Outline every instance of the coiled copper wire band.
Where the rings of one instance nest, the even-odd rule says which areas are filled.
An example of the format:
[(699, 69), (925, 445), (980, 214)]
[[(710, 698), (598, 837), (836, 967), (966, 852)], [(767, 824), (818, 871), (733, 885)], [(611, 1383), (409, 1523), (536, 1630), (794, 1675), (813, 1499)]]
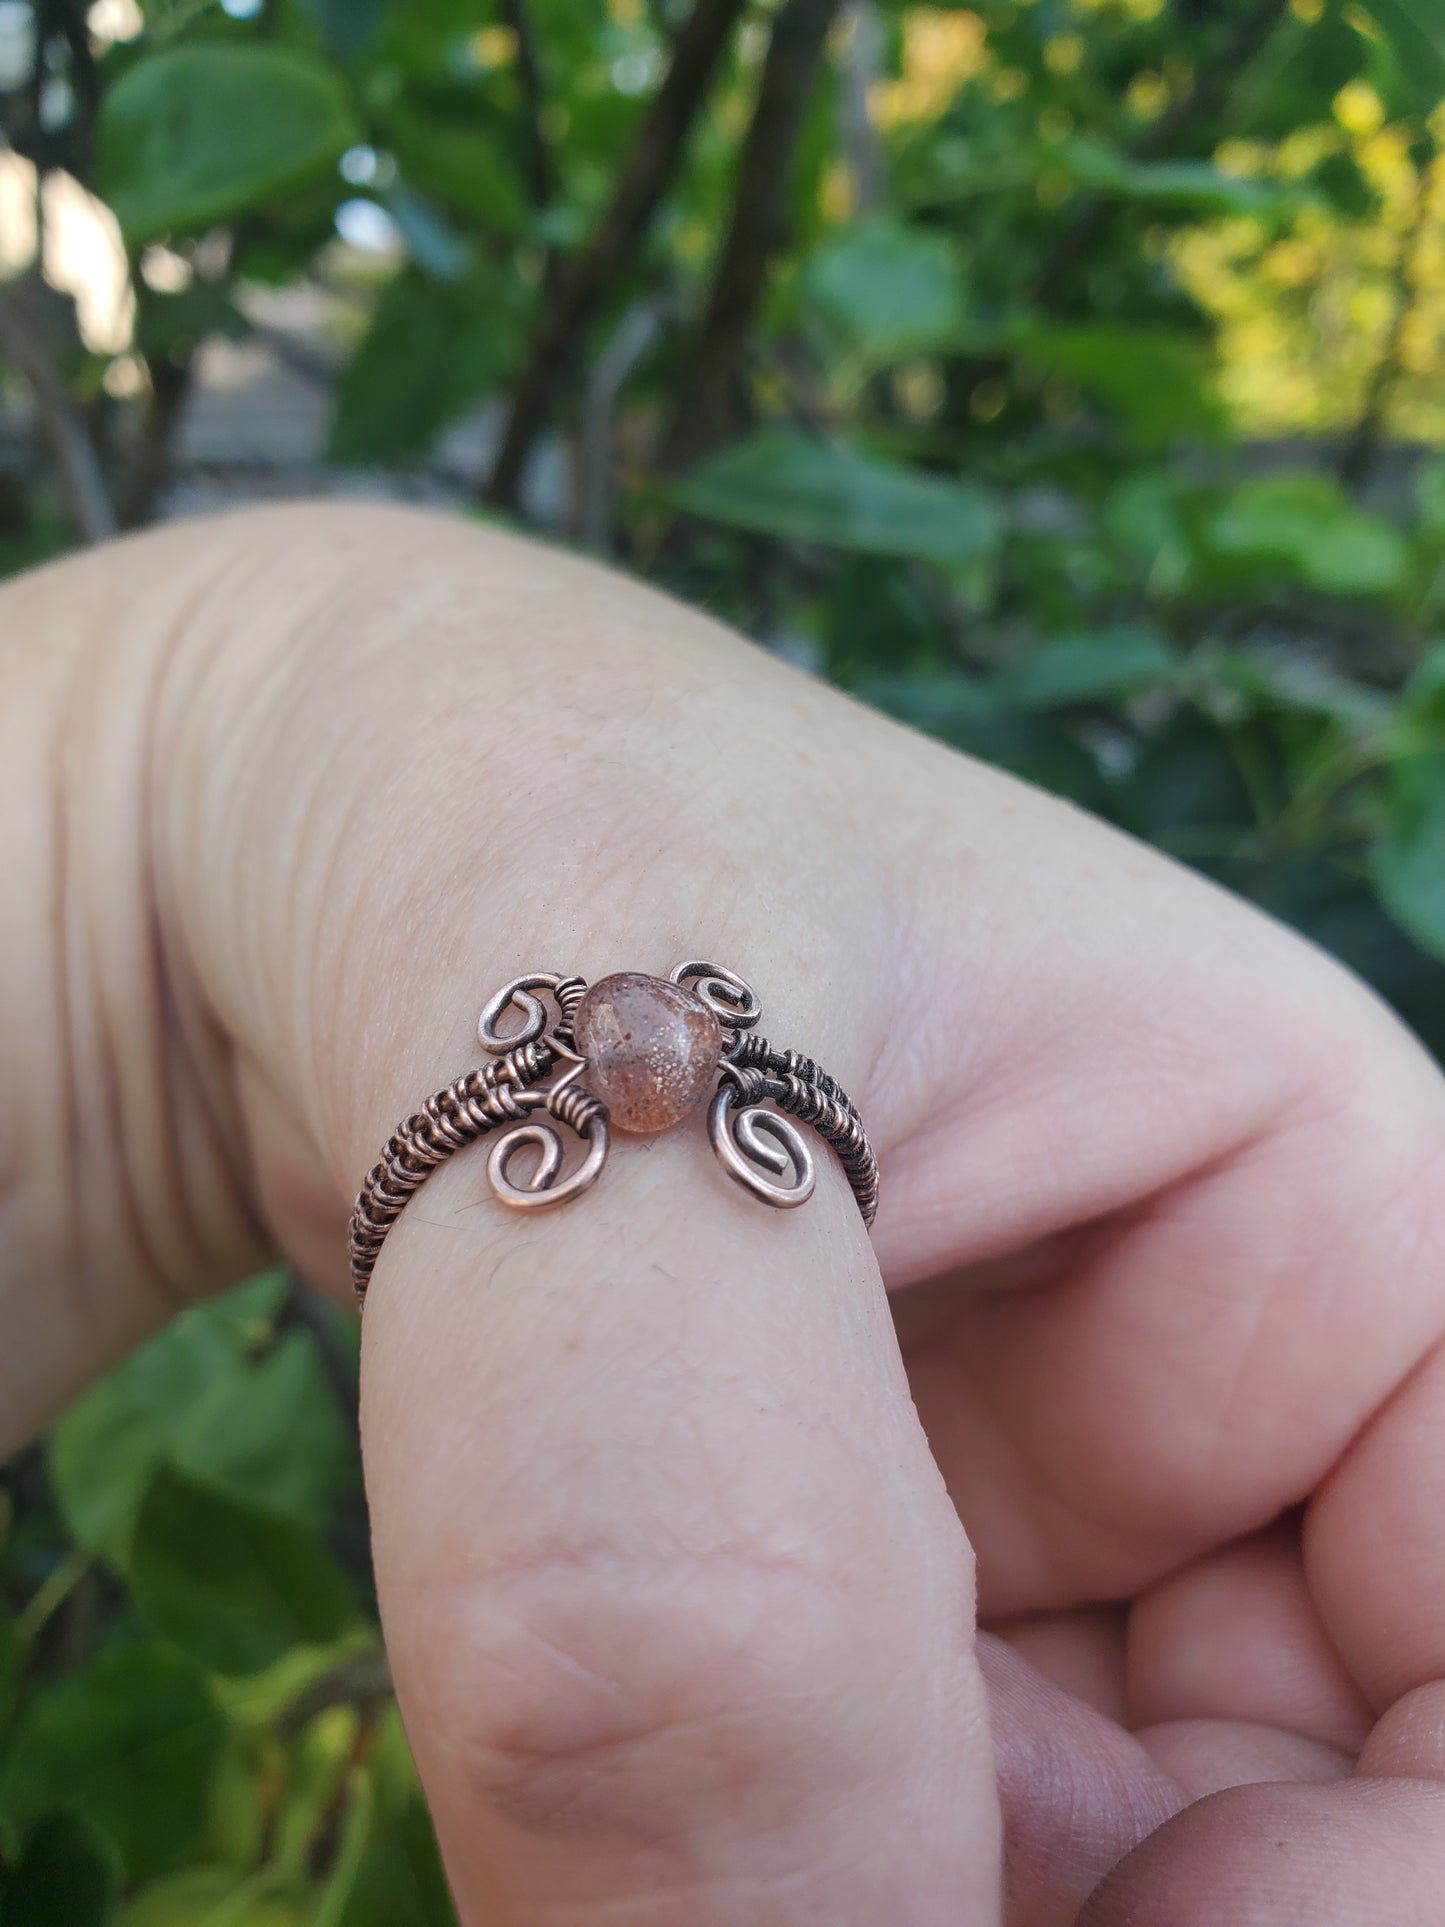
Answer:
[[(398, 1125), (364, 1180), (354, 1205), (349, 1232), (351, 1276), (358, 1303), (363, 1301), (384, 1240), (412, 1196), (443, 1161), (486, 1135), (503, 1130), (489, 1158), (488, 1175), (502, 1201), (523, 1209), (562, 1203), (595, 1183), (608, 1150), (608, 1108), (579, 1081), (587, 1069), (574, 1044), (572, 1023), (588, 985), (582, 977), (540, 973), (516, 979), (491, 998), (479, 1023), (479, 1039), (495, 1060), (466, 1073)], [(728, 1174), (763, 1201), (781, 1207), (803, 1203), (813, 1190), (814, 1170), (807, 1146), (789, 1120), (808, 1125), (833, 1148), (866, 1225), (872, 1225), (878, 1202), (878, 1165), (858, 1111), (836, 1081), (802, 1053), (776, 1048), (749, 1028), (761, 1014), (756, 998), (743, 979), (715, 964), (685, 963), (673, 970), (670, 982), (684, 984), (719, 1017), (724, 1041), (707, 1125), (715, 1149)], [(560, 1182), (561, 1142), (547, 1118), (554, 1119), (589, 1146), (582, 1166)], [(541, 1152), (536, 1171), (523, 1187), (512, 1183), (507, 1168), (512, 1151), (525, 1142)], [(510, 1038), (495, 1030), (503, 1013), (514, 1006), (524, 1013), (523, 1029)], [(537, 990), (551, 994), (559, 1014), (549, 1027)]]
[(879, 1185), (878, 1165), (858, 1111), (841, 1087), (810, 1059), (791, 1049), (777, 1050), (761, 1037), (748, 1033), (722, 1062), (723, 1081), (735, 1095), (729, 1100), (739, 1107), (750, 1107), (768, 1100), (817, 1131), (833, 1148), (846, 1175), (865, 1223), (871, 1227), (876, 1214)]
[[(352, 1284), (359, 1300), (363, 1298), (384, 1239), (410, 1198), (438, 1166), (450, 1156), (500, 1126), (515, 1123), (528, 1115), (520, 1095), (550, 1072), (554, 1056), (547, 1046), (529, 1042), (496, 1063), (468, 1072), (450, 1086), (428, 1098), (422, 1108), (401, 1123), (364, 1179), (350, 1219), (349, 1244)], [(565, 1120), (580, 1131), (586, 1120), (575, 1112)]]

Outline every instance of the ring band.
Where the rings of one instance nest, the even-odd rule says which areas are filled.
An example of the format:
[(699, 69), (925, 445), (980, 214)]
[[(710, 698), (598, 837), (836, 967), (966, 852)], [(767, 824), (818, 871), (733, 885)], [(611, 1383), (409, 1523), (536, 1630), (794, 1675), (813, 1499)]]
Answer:
[[(793, 1120), (810, 1126), (836, 1153), (866, 1225), (873, 1223), (878, 1197), (878, 1165), (857, 1109), (834, 1079), (797, 1051), (777, 1049), (754, 1031), (762, 1010), (752, 988), (735, 973), (714, 963), (688, 960), (662, 979), (635, 972), (616, 973), (591, 986), (581, 976), (534, 972), (511, 980), (488, 1001), (478, 1022), (478, 1039), (492, 1061), (464, 1074), (399, 1125), (361, 1185), (349, 1224), (351, 1278), (361, 1304), (383, 1242), (410, 1198), (436, 1167), (457, 1151), (499, 1129), (488, 1158), (487, 1173), (499, 1200), (516, 1209), (537, 1210), (567, 1202), (595, 1184), (606, 1159), (613, 1129), (647, 1136), (669, 1127), (698, 1106), (716, 1077), (707, 1112), (708, 1136), (727, 1175), (763, 1202), (782, 1209), (801, 1205), (813, 1194), (816, 1173), (809, 1143)], [(582, 1161), (563, 1177), (564, 1147), (557, 1125), (566, 1126), (585, 1148)], [(510, 1173), (516, 1154), (528, 1146), (537, 1153), (530, 1174), (518, 1184)], [(514, 1008), (522, 1022), (504, 1033), (498, 1026)]]

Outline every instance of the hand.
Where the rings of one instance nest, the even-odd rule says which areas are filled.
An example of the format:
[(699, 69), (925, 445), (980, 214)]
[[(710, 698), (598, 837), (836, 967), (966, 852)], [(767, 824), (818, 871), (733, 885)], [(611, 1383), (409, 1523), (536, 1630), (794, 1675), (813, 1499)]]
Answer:
[(4, 953), (0, 1290), (11, 1445), (191, 1293), (228, 1283), (278, 1243), (309, 1276), (342, 1289), (348, 1200), (396, 1120), (475, 1060), (475, 1014), (495, 986), (523, 969), (658, 970), (702, 951), (744, 972), (763, 998), (769, 1033), (818, 1057), (855, 1096), (879, 1149), (885, 1190), (872, 1244), (830, 1159), (807, 1209), (773, 1214), (722, 1180), (696, 1128), (617, 1146), (598, 1187), (558, 1213), (520, 1219), (492, 1201), (475, 1153), (443, 1166), (405, 1213), (380, 1259), (365, 1320), (362, 1423), (382, 1609), (400, 1698), (467, 1923), (846, 1923), (846, 1927), (1165, 1927), (1436, 1922), (1445, 1881), (1445, 1086), (1417, 1046), (1349, 976), (1248, 909), (1083, 816), (874, 717), (658, 596), (568, 557), (440, 520), (351, 508), (273, 511), (161, 532), (12, 583), (1, 595), (0, 793), (18, 915)]

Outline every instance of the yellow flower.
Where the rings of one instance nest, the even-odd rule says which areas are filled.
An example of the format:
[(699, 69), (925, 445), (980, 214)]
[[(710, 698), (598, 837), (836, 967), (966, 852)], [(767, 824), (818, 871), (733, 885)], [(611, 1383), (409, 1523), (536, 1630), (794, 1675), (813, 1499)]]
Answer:
[(1442, 367), (1442, 333), (1440, 319), (1416, 307), (1406, 316), (1402, 325), (1399, 349), (1401, 366), (1407, 374), (1423, 376), (1434, 373)]
[(489, 70), (507, 66), (515, 59), (517, 48), (517, 37), (514, 29), (504, 25), (493, 25), (479, 30), (472, 35), (468, 44), (473, 59), (479, 68)]
[(1383, 125), (1385, 117), (1384, 106), (1375, 90), (1365, 81), (1356, 79), (1343, 86), (1334, 97), (1333, 110), (1336, 118), (1347, 131), (1357, 136), (1366, 136), (1375, 132)]
[(1285, 136), (1276, 149), (1274, 171), (1284, 180), (1297, 180), (1307, 174), (1328, 155), (1339, 150), (1342, 144), (1339, 128), (1327, 122), (1295, 129)]
[(1321, 265), (1318, 251), (1296, 236), (1277, 242), (1264, 256), (1261, 263), (1261, 272), (1277, 286), (1285, 288), (1299, 287), (1311, 281), (1317, 276)]
[(1237, 178), (1251, 178), (1263, 172), (1268, 163), (1268, 150), (1263, 143), (1236, 138), (1221, 141), (1214, 154), (1215, 165), (1223, 172)]
[(856, 212), (858, 196), (856, 175), (849, 163), (840, 156), (832, 156), (826, 165), (820, 185), (820, 205), (823, 213), (829, 220), (840, 223), (849, 219)]
[(869, 106), (874, 123), (883, 128), (933, 119), (945, 112), (961, 87), (979, 74), (987, 64), (986, 27), (979, 15), (968, 10), (954, 11), (931, 7), (910, 7), (904, 14), (900, 76), (878, 84), (870, 91)]
[(1140, 118), (1155, 119), (1168, 104), (1169, 90), (1162, 76), (1156, 72), (1145, 70), (1134, 75), (1128, 86), (1126, 96), (1130, 110)]

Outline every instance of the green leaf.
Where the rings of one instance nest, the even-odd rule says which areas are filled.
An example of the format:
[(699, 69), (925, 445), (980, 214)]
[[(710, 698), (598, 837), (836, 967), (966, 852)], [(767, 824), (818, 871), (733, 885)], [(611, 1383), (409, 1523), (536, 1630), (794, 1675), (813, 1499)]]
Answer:
[(161, 47), (136, 59), (106, 95), (100, 122), (99, 186), (132, 244), (170, 232), (194, 232), (279, 196), (327, 172), (359, 133), (339, 78), (320, 61), (290, 46), (215, 41)]
[(354, 1616), (354, 1601), (345, 1577), (323, 1544), (291, 1519), (245, 1504), (162, 1466), (145, 1496), (126, 1565), (136, 1608), (150, 1626), (182, 1647), (206, 1669), (227, 1675), (259, 1672), (297, 1644), (322, 1643), (337, 1638)]
[(224, 1867), (203, 1867), (191, 1869), (146, 1887), (123, 1907), (117, 1919), (116, 1927), (207, 1927), (235, 1891), (238, 1877), (233, 1869)]
[(907, 355), (955, 346), (965, 323), (965, 295), (961, 261), (955, 244), (945, 235), (885, 215), (851, 225), (829, 239), (810, 258), (803, 271), (803, 295), (808, 306), (845, 347), (875, 367)]
[(189, 1313), (114, 1371), (57, 1422), (50, 1443), (51, 1471), (67, 1522), (78, 1541), (117, 1562), (124, 1558), (144, 1494), (179, 1425), (204, 1397), (243, 1369), (239, 1354), (221, 1326), (203, 1313)]
[(291, 1710), (297, 1702), (327, 1674), (346, 1683), (359, 1679), (363, 1696), (370, 1692), (384, 1664), (375, 1628), (360, 1625), (348, 1629), (338, 1641), (328, 1646), (299, 1646), (291, 1649), (264, 1671), (236, 1677), (214, 1676), (210, 1682), (219, 1705), (237, 1728), (254, 1734), (273, 1725)]
[(82, 1671), (65, 1679), (32, 1702), (18, 1728), (0, 1776), (0, 1803), (11, 1820), (23, 1825), (58, 1809), (84, 1816), (114, 1840), (132, 1881), (171, 1872), (188, 1861), (207, 1823), (212, 1784), (225, 1737), (224, 1722), (202, 1679), (181, 1655), (148, 1643), (110, 1647)]
[(1153, 596), (1166, 599), (1179, 594), (1187, 584), (1194, 554), (1189, 533), (1189, 486), (1171, 472), (1150, 466), (1132, 467), (1111, 491), (1104, 503), (1103, 526), (1111, 541), (1118, 546), (1130, 575)]
[[(1424, 733), (1427, 739), (1423, 746), (1428, 749), (1445, 748), (1445, 641), (1437, 641), (1428, 647), (1401, 694), (1398, 713), (1401, 722)], [(1416, 743), (1410, 746), (1418, 749), (1420, 745)]]
[(1106, 792), (1098, 767), (1089, 753), (1052, 719), (1007, 708), (1002, 704), (998, 691), (956, 671), (909, 676), (880, 676), (859, 682), (857, 693), (880, 709), (975, 757), (1005, 769), (1038, 786), (1097, 810), (1105, 806)]
[(1416, 496), (1421, 526), (1429, 536), (1439, 539), (1445, 538), (1445, 456), (1436, 456), (1420, 464), (1416, 477)]
[(1122, 699), (1176, 680), (1182, 664), (1169, 643), (1156, 631), (1144, 625), (1124, 625), (1114, 628), (1062, 636), (1044, 641), (1000, 671), (999, 692), (1023, 708), (1034, 709)]
[(943, 740), (954, 741), (962, 734), (995, 722), (1003, 713), (996, 688), (960, 671), (946, 670), (921, 674), (876, 674), (858, 682), (857, 693), (865, 700), (885, 713)]
[(1048, 149), (1050, 160), (1063, 165), (1077, 184), (1093, 192), (1108, 193), (1128, 200), (1208, 214), (1262, 214), (1278, 212), (1299, 198), (1270, 182), (1227, 174), (1208, 161), (1170, 160), (1152, 162), (1132, 160), (1113, 145), (1089, 136), (1080, 136)]
[(1410, 558), (1407, 544), (1399, 532), (1379, 518), (1354, 508), (1328, 476), (1305, 475), (1257, 478), (1238, 485), (1208, 523), (1204, 539), (1213, 556), (1262, 576), (1291, 576), (1308, 588), (1334, 595), (1383, 596), (1400, 592), (1409, 580)]
[(268, 1879), (264, 1873), (251, 1882), (239, 1881), (233, 1869), (198, 1868), (145, 1888), (117, 1915), (115, 1927), (315, 1927), (313, 1909), (307, 1900), (254, 1891)]
[(1378, 690), (1356, 682), (1309, 655), (1249, 649), (1212, 648), (1199, 650), (1191, 659), (1201, 698), (1219, 714), (1296, 712), (1339, 722), (1355, 733), (1382, 729), (1388, 721), (1392, 702)]
[(274, 1298), (275, 1282), (267, 1277), (210, 1305), (190, 1311), (101, 1382), (57, 1423), (50, 1442), (51, 1471), (68, 1522), (79, 1543), (123, 1564), (142, 1499), (163, 1460), (243, 1499), (256, 1499), (303, 1522), (321, 1524), (349, 1467), (352, 1445), (309, 1338), (299, 1331), (287, 1334), (259, 1361), (250, 1356), (251, 1346), (270, 1331), (270, 1307), (257, 1288)]
[(1438, 0), (1369, 0), (1356, 9), (1360, 29), (1371, 19), (1379, 32), (1368, 37), (1370, 77), (1387, 104), (1397, 112), (1426, 114), (1438, 106), (1445, 93), (1445, 23)]
[(769, 429), (721, 454), (696, 474), (666, 491), (666, 499), (686, 513), (788, 541), (815, 543), (864, 553), (905, 556), (952, 566), (990, 552), (998, 540), (998, 520), (991, 498), (975, 485), (920, 472), (850, 448), (783, 429)]
[(1208, 348), (1192, 336), (1160, 326), (1101, 323), (1064, 323), (1028, 326), (1015, 337), (1018, 349), (1033, 363), (1069, 381), (1109, 406), (1142, 449), (1156, 449), (1185, 436), (1212, 441), (1222, 437), (1228, 421), (1214, 386), (1212, 361)]
[(1404, 759), (1393, 772), (1387, 829), (1372, 852), (1372, 873), (1383, 900), (1393, 917), (1423, 948), (1436, 957), (1445, 960), (1445, 752)]
[(328, 53), (340, 62), (350, 62), (365, 53), (387, 13), (387, 0), (300, 0), (301, 10), (314, 24)]
[(1137, 763), (1119, 786), (1117, 806), (1122, 823), (1154, 843), (1209, 866), (1237, 846), (1243, 833), (1256, 822), (1255, 805), (1225, 733), (1200, 716), (1184, 710), (1147, 738)]
[(445, 425), (499, 380), (517, 346), (517, 333), (499, 303), (488, 304), (476, 285), (452, 286), (431, 281), (416, 273), (402, 273), (383, 290), (371, 327), (342, 376), (331, 428), (331, 455), (340, 462), (377, 463), (400, 462), (423, 456)]
[(217, 1378), (176, 1421), (168, 1442), (169, 1455), (179, 1469), (245, 1500), (255, 1500), (319, 1531), (327, 1521), (352, 1448), (337, 1401), (325, 1378), (313, 1341), (302, 1330), (287, 1333), (263, 1359)]
[(852, 557), (836, 573), (820, 610), (820, 624), (830, 675), (845, 681), (892, 670), (917, 672), (926, 664), (941, 668), (949, 657), (939, 614), (919, 578), (919, 573), (904, 559), (864, 555)]
[(5, 1887), (0, 1909), (0, 1927), (104, 1927), (111, 1918), (116, 1885), (114, 1854), (108, 1841), (86, 1820), (75, 1814), (55, 1814), (40, 1822), (30, 1836), (20, 1860)]
[(380, 117), (383, 132), (406, 181), (421, 192), (505, 232), (514, 232), (524, 223), (525, 199), (514, 157), (508, 153), (508, 132), (485, 97), (468, 88), (435, 86), (402, 95)]

